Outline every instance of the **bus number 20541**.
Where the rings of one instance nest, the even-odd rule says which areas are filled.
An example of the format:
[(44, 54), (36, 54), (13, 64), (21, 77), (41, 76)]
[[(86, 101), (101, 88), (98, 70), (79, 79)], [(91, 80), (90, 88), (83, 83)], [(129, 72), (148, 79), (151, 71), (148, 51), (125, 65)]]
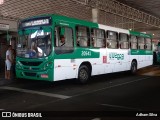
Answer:
[(91, 56), (91, 51), (82, 51), (81, 56)]

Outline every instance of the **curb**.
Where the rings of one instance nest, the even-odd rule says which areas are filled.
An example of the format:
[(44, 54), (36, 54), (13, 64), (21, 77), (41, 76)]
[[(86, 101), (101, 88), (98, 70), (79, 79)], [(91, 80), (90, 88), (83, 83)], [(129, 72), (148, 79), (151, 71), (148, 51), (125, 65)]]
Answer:
[(13, 80), (15, 79), (12, 79), (8, 80), (4, 78), (0, 78), (0, 86), (3, 86), (8, 85), (16, 81)]

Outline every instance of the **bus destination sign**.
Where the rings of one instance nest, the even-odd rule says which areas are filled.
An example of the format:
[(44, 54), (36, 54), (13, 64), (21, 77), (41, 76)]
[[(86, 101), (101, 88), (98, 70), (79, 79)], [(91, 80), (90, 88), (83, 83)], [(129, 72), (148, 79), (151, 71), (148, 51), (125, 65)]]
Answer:
[(49, 25), (50, 23), (50, 19), (48, 18), (42, 18), (44, 19), (39, 19), (33, 20), (22, 22), (21, 26), (22, 24), (22, 27), (29, 27), (43, 25)]

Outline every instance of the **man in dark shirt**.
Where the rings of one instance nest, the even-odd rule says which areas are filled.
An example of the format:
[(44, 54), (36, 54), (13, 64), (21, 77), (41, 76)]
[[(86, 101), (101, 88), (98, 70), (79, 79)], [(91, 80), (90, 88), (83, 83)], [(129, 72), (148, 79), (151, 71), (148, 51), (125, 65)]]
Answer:
[(60, 36), (61, 44), (60, 46), (64, 46), (65, 44), (65, 38), (62, 34), (62, 36)]

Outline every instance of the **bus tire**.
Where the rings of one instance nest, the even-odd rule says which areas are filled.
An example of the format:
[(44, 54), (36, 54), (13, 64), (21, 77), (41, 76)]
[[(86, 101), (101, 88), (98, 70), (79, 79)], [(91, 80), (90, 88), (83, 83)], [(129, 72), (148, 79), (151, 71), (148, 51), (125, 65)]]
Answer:
[(131, 64), (131, 71), (130, 69), (131, 74), (135, 74), (137, 71), (137, 64), (134, 60)]
[(78, 76), (78, 83), (83, 84), (87, 83), (90, 78), (90, 68), (89, 70), (88, 66), (84, 65), (82, 65), (79, 67)]

